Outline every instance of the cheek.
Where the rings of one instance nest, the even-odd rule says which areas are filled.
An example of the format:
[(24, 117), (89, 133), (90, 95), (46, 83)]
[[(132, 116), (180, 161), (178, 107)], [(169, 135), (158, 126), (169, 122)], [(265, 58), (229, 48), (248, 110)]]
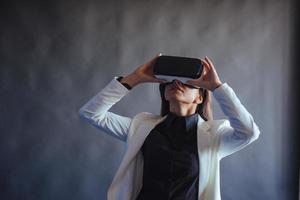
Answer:
[(165, 99), (168, 100), (169, 100), (170, 96), (170, 90), (169, 90), (166, 88), (164, 92)]
[(182, 96), (180, 92), (174, 92), (176, 91), (169, 89), (171, 88), (166, 88), (164, 94), (166, 100), (170, 100), (172, 98), (177, 98), (175, 99), (179, 98), (179, 95)]
[(185, 93), (185, 97), (190, 101), (192, 101), (196, 99), (199, 93), (198, 92), (198, 91), (191, 90), (187, 90)]

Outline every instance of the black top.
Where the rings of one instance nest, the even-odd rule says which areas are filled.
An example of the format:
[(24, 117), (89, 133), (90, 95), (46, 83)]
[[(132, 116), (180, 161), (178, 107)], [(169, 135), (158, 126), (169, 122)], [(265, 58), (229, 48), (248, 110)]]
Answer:
[(191, 200), (196, 200), (198, 195), (199, 161), (197, 147), (197, 132), (198, 112), (190, 116), (177, 116), (172, 113), (169, 113), (164, 121), (157, 125), (151, 131), (145, 140), (141, 149), (144, 157), (143, 182), (142, 188), (136, 200), (166, 200), (170, 199)]

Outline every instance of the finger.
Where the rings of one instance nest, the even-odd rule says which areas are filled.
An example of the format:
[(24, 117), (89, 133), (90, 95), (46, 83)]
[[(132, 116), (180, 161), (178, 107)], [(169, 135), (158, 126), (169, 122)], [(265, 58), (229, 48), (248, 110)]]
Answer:
[(158, 79), (158, 81), (156, 82), (160, 83), (164, 83), (169, 82), (163, 79)]
[(195, 79), (190, 79), (185, 82), (195, 83), (198, 84), (199, 82), (200, 84), (203, 79), (203, 75), (202, 74), (199, 78)]
[(162, 53), (158, 53), (154, 58), (153, 60), (155, 60), (156, 59), (162, 55)]
[(193, 84), (197, 81), (193, 80), (187, 80), (186, 83), (189, 84)]
[(155, 77), (153, 77), (152, 80), (154, 82), (160, 83), (164, 83), (167, 82), (167, 81), (163, 79), (159, 79)]
[(144, 67), (148, 69), (149, 68), (153, 67), (154, 63), (155, 65), (156, 59), (157, 59), (159, 54), (144, 64), (143, 65)]
[(202, 87), (203, 83), (203, 82), (202, 78), (198, 78), (200, 79), (192, 80), (187, 80), (186, 83), (187, 84), (196, 86), (201, 87)]
[(203, 65), (203, 69), (202, 74), (200, 78), (207, 73), (208, 69), (208, 64), (205, 60), (201, 59), (200, 60), (202, 61)]
[(202, 84), (204, 81), (204, 76), (201, 76), (198, 80), (197, 78), (197, 83), (200, 84)]
[(157, 54), (154, 58), (150, 60), (149, 64), (152, 65), (156, 62), (157, 58), (161, 56), (162, 54), (163, 53), (158, 53), (160, 54)]
[(208, 57), (206, 57), (209, 63), (210, 63), (211, 69), (212, 71), (216, 73), (216, 70), (213, 63), (212, 62)]
[(204, 62), (205, 64), (203, 66), (203, 72), (201, 73), (206, 74), (209, 70), (210, 69), (208, 64)]
[(209, 63), (205, 60), (200, 59), (204, 62), (203, 63), (205, 68), (210, 69), (210, 67)]
[(200, 84), (196, 81), (192, 80), (190, 80), (186, 81), (186, 84), (199, 86), (198, 85)]
[(213, 69), (214, 67), (214, 66), (211, 60), (206, 56), (205, 58), (206, 60)]

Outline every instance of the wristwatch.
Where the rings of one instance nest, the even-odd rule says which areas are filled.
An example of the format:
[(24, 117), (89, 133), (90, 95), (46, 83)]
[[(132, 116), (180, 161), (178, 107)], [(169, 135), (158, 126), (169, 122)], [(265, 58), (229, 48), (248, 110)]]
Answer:
[(119, 76), (116, 80), (117, 80), (129, 90), (133, 89), (132, 88), (129, 84), (125, 83), (121, 83), (121, 81), (123, 78), (123, 76)]

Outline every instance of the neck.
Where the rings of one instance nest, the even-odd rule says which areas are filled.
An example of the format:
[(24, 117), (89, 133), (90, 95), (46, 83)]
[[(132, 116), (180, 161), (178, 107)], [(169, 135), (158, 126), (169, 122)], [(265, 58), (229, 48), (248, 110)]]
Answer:
[(197, 108), (197, 104), (186, 104), (179, 102), (170, 102), (170, 112), (178, 116), (189, 116), (195, 114)]

